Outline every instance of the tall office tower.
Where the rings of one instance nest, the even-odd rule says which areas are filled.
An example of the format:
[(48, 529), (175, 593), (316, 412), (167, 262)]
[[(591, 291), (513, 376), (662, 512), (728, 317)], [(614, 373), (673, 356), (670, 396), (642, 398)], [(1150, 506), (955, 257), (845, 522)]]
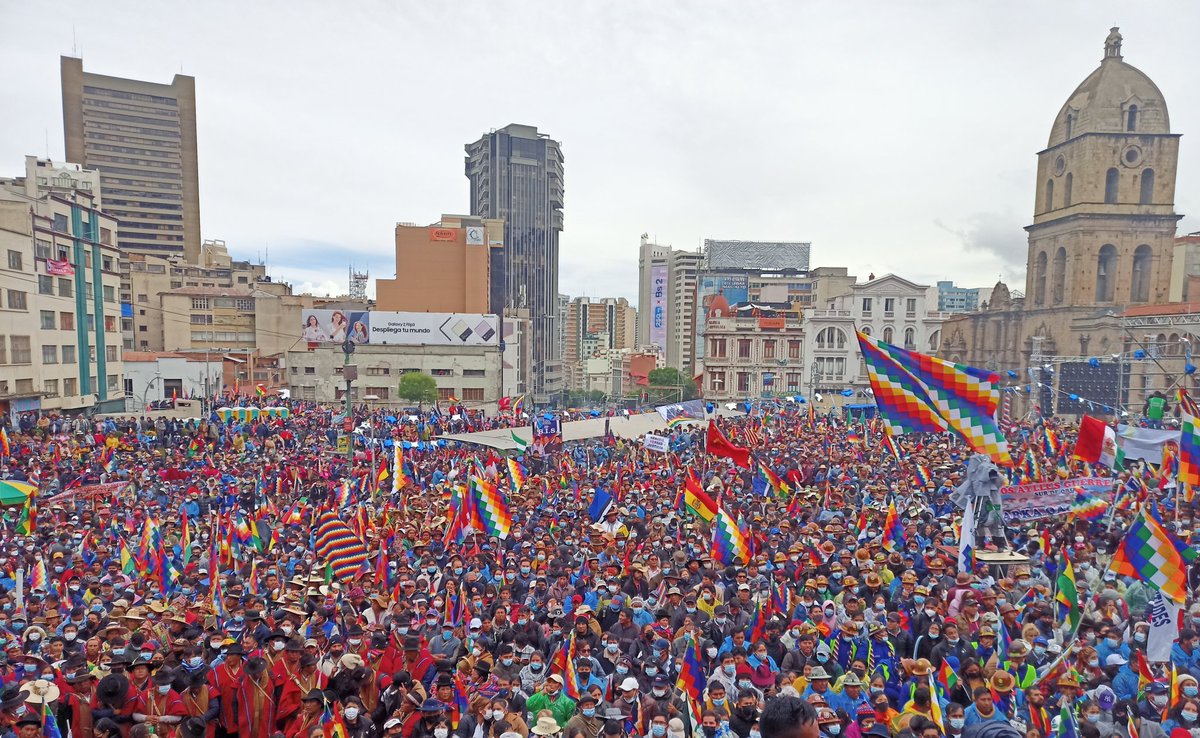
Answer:
[(80, 58), (61, 57), (61, 76), (66, 159), (100, 171), (106, 212), (119, 218), (118, 240), (123, 251), (167, 256), (180, 254), (190, 263), (198, 263), (201, 248), (196, 132), (195, 81), (192, 76), (176, 75), (170, 84), (158, 84), (85, 72)]
[(525, 385), (534, 395), (534, 402), (548, 402), (563, 386), (559, 298), (559, 236), (563, 221), (563, 157), (559, 143), (531, 126), (513, 124), (489, 133), (466, 146), (465, 173), (471, 184), (471, 215), (505, 220), (504, 248), (492, 250), (492, 311), (498, 313), (526, 311), (531, 324), (532, 350)]

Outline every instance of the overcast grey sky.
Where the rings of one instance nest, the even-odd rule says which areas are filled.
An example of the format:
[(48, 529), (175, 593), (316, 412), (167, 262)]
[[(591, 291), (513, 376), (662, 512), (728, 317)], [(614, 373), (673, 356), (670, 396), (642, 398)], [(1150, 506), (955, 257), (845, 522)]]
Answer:
[[(444, 1), (410, 2), (0, 2), (0, 43), (8, 63), (0, 91), (0, 173), (19, 173), (25, 153), (63, 157), (58, 56), (78, 52), (87, 71), (164, 82), (180, 71), (197, 77), (202, 236), (225, 239), (238, 258), (270, 254), (271, 273), (305, 289), (342, 291), (350, 261), (384, 278), (393, 275), (392, 234), (395, 221), (429, 222), (469, 207), (462, 146), (487, 130), (515, 122), (529, 124), (563, 142), (566, 192), (560, 292), (635, 298), (639, 234), (682, 248), (696, 248), (704, 237), (812, 241), (814, 266), (848, 265), (859, 277), (894, 272), (915, 280), (953, 279), (968, 286), (991, 285), (999, 275), (1024, 288), (1025, 226), (1031, 219), (1036, 151), (1045, 146), (1053, 118), (1076, 85), (1098, 65), (1109, 26), (1122, 27), (1125, 60), (1152, 76), (1166, 95), (1173, 131), (1183, 133), (1176, 211), (1196, 215), (1200, 190), (1200, 115), (1194, 46), (1200, 2), (800, 2)], [(1180, 232), (1200, 229), (1200, 218), (1182, 220)]]

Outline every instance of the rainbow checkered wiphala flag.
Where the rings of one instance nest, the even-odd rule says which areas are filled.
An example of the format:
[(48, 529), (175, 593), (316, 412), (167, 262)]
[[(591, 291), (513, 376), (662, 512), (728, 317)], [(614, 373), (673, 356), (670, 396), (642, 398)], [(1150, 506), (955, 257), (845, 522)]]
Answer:
[(1131, 526), (1115, 555), (1112, 564), (1112, 569), (1118, 574), (1139, 578), (1162, 592), (1163, 596), (1181, 604), (1185, 602), (1187, 591), (1187, 570), (1183, 554), (1159, 522), (1143, 508)]
[(738, 527), (736, 522), (722, 507), (718, 507), (717, 514), (713, 528), (713, 545), (712, 556), (721, 566), (742, 565), (747, 565), (751, 559), (749, 546), (745, 536)]
[(1179, 445), (1178, 468), (1178, 479), (1181, 484), (1189, 485), (1193, 487), (1200, 486), (1200, 421), (1181, 404), (1181, 432)]
[(941, 432), (948, 430), (947, 425), (934, 409), (932, 401), (916, 379), (889, 358), (871, 338), (858, 331), (857, 336), (866, 366), (875, 401), (890, 435), (898, 435), (906, 433)]
[(335, 578), (344, 581), (350, 581), (366, 562), (369, 555), (364, 544), (345, 523), (340, 520), (333, 511), (324, 511), (319, 518), (315, 542), (315, 554), (329, 563)]
[(471, 479), (471, 492), (474, 499), (479, 520), (488, 535), (501, 539), (506, 539), (511, 531), (512, 519), (505, 497), (496, 485), (477, 475)]
[[(913, 392), (906, 396), (907, 403), (901, 408), (898, 424), (902, 427), (915, 416), (911, 406), (915, 400), (940, 419), (941, 429), (952, 430), (963, 438), (975, 451), (986, 455), (999, 464), (1011, 466), (1007, 442), (995, 421), (999, 400), (999, 375), (969, 366), (954, 363), (871, 339), (859, 333), (860, 348), (872, 343), (875, 350), (863, 349), (877, 405), (890, 428), (893, 424), (892, 413), (898, 409), (879, 402), (880, 388), (887, 394), (889, 386), (877, 387), (871, 368), (875, 363), (877, 374), (885, 366), (887, 376), (905, 378), (904, 387), (924, 390), (921, 394)], [(915, 428), (906, 432), (917, 432)]]

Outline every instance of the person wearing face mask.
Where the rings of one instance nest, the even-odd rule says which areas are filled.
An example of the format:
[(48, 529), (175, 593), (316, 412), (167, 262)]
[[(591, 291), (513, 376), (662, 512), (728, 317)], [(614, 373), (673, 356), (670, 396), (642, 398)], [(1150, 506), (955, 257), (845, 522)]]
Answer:
[(133, 718), (135, 723), (146, 723), (154, 727), (156, 731), (166, 735), (172, 734), (175, 726), (188, 716), (180, 695), (171, 687), (175, 676), (170, 669), (161, 668), (154, 673), (149, 687), (138, 694), (133, 703)]
[(1169, 695), (1169, 686), (1162, 682), (1154, 681), (1146, 688), (1144, 698), (1136, 704), (1137, 715), (1144, 720), (1157, 722), (1161, 720), (1164, 709), (1168, 707)]
[(1167, 736), (1179, 735), (1175, 731), (1180, 730), (1194, 736), (1200, 733), (1200, 701), (1193, 697), (1184, 697), (1171, 709), (1168, 718), (1162, 723), (1162, 727)]
[(578, 713), (569, 720), (564, 727), (564, 735), (570, 735), (577, 730), (582, 732), (586, 738), (599, 738), (603, 730), (605, 722), (603, 718), (598, 715), (597, 700), (593, 695), (586, 693), (581, 695), (578, 705)]
[(738, 698), (729, 721), (729, 729), (740, 738), (749, 738), (752, 729), (756, 728), (759, 717), (758, 703), (760, 698), (758, 694), (751, 690), (745, 689), (738, 692)]
[(553, 674), (545, 680), (540, 691), (530, 696), (526, 702), (526, 708), (530, 715), (536, 715), (540, 710), (549, 709), (559, 725), (565, 725), (576, 712), (576, 701), (565, 694), (563, 678), (557, 674)]

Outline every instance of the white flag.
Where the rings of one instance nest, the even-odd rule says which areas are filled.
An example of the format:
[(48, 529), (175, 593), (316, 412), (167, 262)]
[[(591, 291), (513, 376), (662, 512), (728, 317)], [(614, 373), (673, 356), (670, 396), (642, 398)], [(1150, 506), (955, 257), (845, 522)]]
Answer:
[(974, 507), (976, 501), (974, 497), (968, 496), (961, 522), (961, 528), (958, 555), (958, 571), (971, 573), (973, 567), (975, 543), (975, 520)]
[(1178, 636), (1180, 605), (1166, 598), (1157, 590), (1152, 590), (1153, 594), (1147, 606), (1147, 618), (1150, 624), (1147, 646), (1147, 661), (1152, 662), (1170, 662), (1172, 645)]

